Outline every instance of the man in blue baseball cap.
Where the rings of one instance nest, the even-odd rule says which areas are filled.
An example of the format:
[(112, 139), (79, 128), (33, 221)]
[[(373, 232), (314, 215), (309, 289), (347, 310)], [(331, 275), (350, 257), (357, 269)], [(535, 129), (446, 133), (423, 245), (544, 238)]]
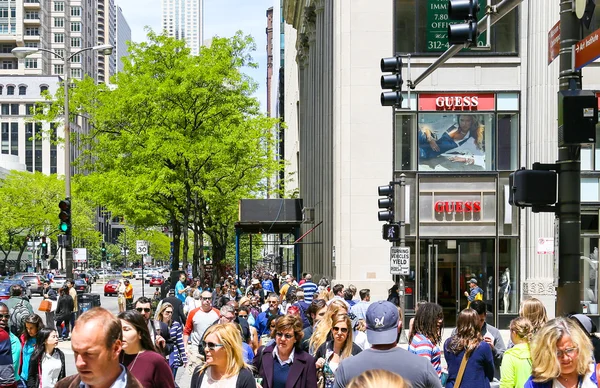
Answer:
[(339, 366), (335, 374), (334, 388), (345, 388), (353, 378), (368, 370), (375, 369), (383, 369), (398, 374), (410, 382), (413, 388), (440, 388), (441, 384), (438, 375), (428, 360), (411, 353), (404, 349), (397, 346), (398, 333), (401, 328), (398, 308), (392, 303), (385, 301), (379, 301), (371, 304), (366, 311), (367, 337), (372, 348), (363, 351), (355, 356), (344, 359)]

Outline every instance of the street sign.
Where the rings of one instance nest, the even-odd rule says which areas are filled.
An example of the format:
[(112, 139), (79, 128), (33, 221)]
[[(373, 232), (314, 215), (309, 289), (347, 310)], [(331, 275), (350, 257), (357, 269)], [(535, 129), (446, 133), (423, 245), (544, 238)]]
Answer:
[(393, 275), (408, 275), (410, 272), (410, 247), (391, 247), (390, 254), (390, 273)]
[(554, 238), (539, 238), (537, 244), (537, 254), (554, 254)]
[(552, 63), (555, 58), (558, 57), (560, 48), (560, 20), (552, 28), (548, 33), (548, 64)]
[(144, 240), (137, 240), (136, 243), (136, 253), (139, 255), (144, 255), (148, 253), (148, 242)]
[(87, 261), (87, 249), (85, 248), (74, 248), (73, 251), (73, 261), (77, 263), (82, 263)]
[(600, 30), (596, 30), (573, 46), (572, 55), (572, 66), (574, 70), (578, 70), (600, 57)]

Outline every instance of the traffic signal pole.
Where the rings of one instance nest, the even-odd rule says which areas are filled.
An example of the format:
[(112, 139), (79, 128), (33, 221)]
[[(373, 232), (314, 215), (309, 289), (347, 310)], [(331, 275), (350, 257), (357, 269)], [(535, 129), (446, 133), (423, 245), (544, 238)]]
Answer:
[[(560, 146), (558, 152), (558, 193), (557, 214), (559, 225), (559, 250), (558, 255), (559, 279), (557, 291), (556, 315), (563, 315), (573, 312), (581, 312), (581, 302), (583, 298), (581, 287), (580, 270), (581, 211), (580, 193), (581, 187), (580, 145)], [(575, 13), (571, 11), (572, 5), (570, 1), (560, 0), (560, 57), (559, 90), (581, 90), (581, 72), (573, 70), (572, 59), (573, 46), (581, 39), (581, 24)]]

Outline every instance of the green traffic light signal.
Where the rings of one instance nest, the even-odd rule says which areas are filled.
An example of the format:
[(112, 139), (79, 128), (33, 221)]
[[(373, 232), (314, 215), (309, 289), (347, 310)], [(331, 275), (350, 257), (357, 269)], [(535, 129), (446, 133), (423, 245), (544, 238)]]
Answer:
[(66, 234), (71, 234), (71, 203), (69, 198), (66, 199), (59, 202), (59, 206), (60, 210), (59, 216), (60, 222), (59, 227), (60, 231)]
[(60, 231), (67, 233), (69, 230), (69, 225), (65, 222), (61, 222), (59, 226)]

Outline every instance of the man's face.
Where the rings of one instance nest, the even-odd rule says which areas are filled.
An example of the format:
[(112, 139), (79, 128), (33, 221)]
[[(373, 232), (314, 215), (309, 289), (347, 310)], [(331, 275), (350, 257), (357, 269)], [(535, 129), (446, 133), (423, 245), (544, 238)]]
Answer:
[(179, 277), (179, 280), (183, 283), (185, 282), (186, 278), (187, 277), (183, 274), (182, 273)]
[(486, 320), (486, 315), (485, 313), (483, 314), (478, 315), (479, 320), (478, 322), (480, 330), (483, 326)]
[(0, 307), (0, 328), (8, 331), (8, 324), (10, 316), (9, 311), (7, 306), (4, 306)]
[(151, 308), (151, 304), (149, 303), (141, 303), (137, 302), (135, 307), (138, 312), (143, 316), (146, 322), (148, 322), (150, 318), (152, 310)]
[(202, 302), (202, 307), (205, 312), (209, 311), (212, 307), (212, 294), (209, 292), (202, 292), (201, 296)]
[(89, 386), (107, 386), (111, 385), (111, 381), (106, 380), (112, 376), (107, 371), (113, 370), (119, 367), (119, 355), (121, 351), (121, 340), (117, 340), (110, 348), (106, 348), (105, 333), (102, 324), (96, 320), (92, 320), (82, 324), (77, 324), (72, 333), (72, 349), (74, 353), (75, 360), (75, 364), (82, 381)]
[(275, 297), (271, 297), (267, 299), (267, 301), (269, 304), (269, 309), (273, 312), (277, 310), (278, 310), (279, 304), (279, 302), (277, 298)]
[(234, 321), (235, 317), (235, 313), (233, 312), (227, 312), (227, 313), (221, 316), (220, 321), (222, 323), (230, 323)]
[(477, 286), (473, 283), (469, 283), (469, 286), (471, 289), (476, 287)]

